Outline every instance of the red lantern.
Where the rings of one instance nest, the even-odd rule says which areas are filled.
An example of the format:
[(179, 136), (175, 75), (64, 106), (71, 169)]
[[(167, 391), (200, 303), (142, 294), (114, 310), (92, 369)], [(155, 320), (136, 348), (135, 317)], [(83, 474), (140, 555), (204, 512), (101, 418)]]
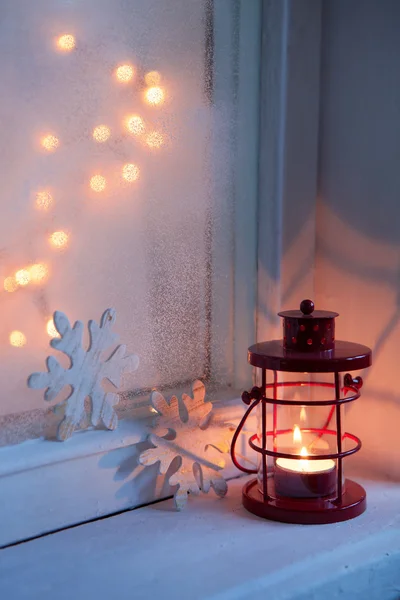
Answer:
[[(352, 377), (348, 372), (342, 377), (343, 372), (359, 370), (371, 366), (372, 353), (368, 347), (354, 343), (335, 340), (335, 320), (337, 313), (325, 311), (315, 311), (312, 300), (303, 300), (299, 309), (278, 313), (283, 319), (283, 341), (276, 340), (255, 344), (248, 349), (248, 360), (250, 364), (261, 369), (262, 385), (242, 394), (243, 401), (250, 405), (239, 425), (232, 440), (231, 453), (234, 464), (245, 473), (257, 473), (257, 478), (247, 483), (243, 490), (243, 503), (246, 509), (261, 517), (284, 522), (308, 524), (344, 521), (360, 515), (366, 509), (366, 491), (357, 483), (343, 476), (343, 459), (361, 449), (361, 439), (350, 433), (344, 432), (343, 421), (345, 407), (360, 397), (361, 377)], [(247, 469), (238, 463), (235, 453), (236, 441), (250, 413), (257, 405), (259, 412), (259, 430), (249, 440), (250, 447), (259, 455), (259, 469)]]

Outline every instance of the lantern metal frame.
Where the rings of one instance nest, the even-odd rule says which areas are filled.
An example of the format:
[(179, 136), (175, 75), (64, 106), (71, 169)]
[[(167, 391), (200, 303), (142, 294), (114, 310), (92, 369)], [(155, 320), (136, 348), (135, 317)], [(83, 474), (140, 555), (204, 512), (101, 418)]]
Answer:
[[(252, 480), (243, 487), (243, 503), (246, 509), (260, 517), (286, 522), (308, 524), (329, 523), (347, 520), (359, 515), (366, 510), (366, 493), (363, 486), (347, 478), (343, 487), (343, 459), (359, 451), (362, 444), (357, 436), (348, 432), (343, 432), (341, 406), (359, 399), (363, 382), (361, 377), (352, 377), (348, 370), (358, 370), (371, 366), (372, 354), (368, 347), (350, 342), (337, 341), (330, 350), (311, 352), (287, 349), (279, 339), (252, 345), (248, 352), (248, 360), (251, 365), (261, 368), (262, 385), (242, 394), (242, 399), (249, 407), (241, 420), (232, 440), (231, 451), (232, 461), (238, 469), (249, 474), (259, 473), (259, 469), (250, 469), (241, 465), (236, 458), (235, 447), (239, 436), (250, 413), (261, 403), (261, 436), (254, 434), (249, 439), (249, 446), (262, 457), (262, 491), (256, 478)], [(278, 436), (289, 433), (293, 429), (277, 429), (277, 406), (331, 406), (324, 427), (301, 429), (305, 433), (312, 433), (319, 437), (326, 435), (335, 435), (337, 452), (307, 456), (307, 460), (321, 460), (332, 459), (337, 461), (336, 478), (336, 496), (305, 498), (278, 497), (274, 492), (274, 481), (273, 477), (276, 458), (302, 460), (302, 455), (278, 451), (275, 442)], [(297, 386), (325, 387), (334, 390), (334, 398), (330, 400), (294, 400), (278, 398), (279, 389)], [(334, 382), (318, 381), (278, 381), (278, 372), (334, 374)], [(272, 406), (272, 429), (267, 429), (267, 407)], [(347, 439), (354, 442), (354, 446), (344, 451), (342, 442)], [(273, 371), (273, 383), (267, 383), (267, 371)], [(268, 466), (267, 457), (274, 458), (274, 465)], [(267, 442), (271, 437), (273, 450), (268, 449)], [(329, 427), (335, 417), (335, 430)], [(341, 377), (342, 372), (347, 372), (344, 377), (342, 386)], [(272, 398), (267, 394), (272, 390)], [(260, 444), (255, 443), (261, 437)]]

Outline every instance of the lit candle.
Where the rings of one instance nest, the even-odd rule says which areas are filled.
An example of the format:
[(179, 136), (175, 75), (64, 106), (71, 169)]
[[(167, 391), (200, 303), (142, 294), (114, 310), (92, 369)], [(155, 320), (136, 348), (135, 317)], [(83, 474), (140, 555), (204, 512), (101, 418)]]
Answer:
[[(336, 465), (335, 461), (331, 459), (309, 460), (309, 453), (304, 445), (298, 454), (303, 458), (296, 459), (282, 458), (276, 458), (274, 478), (275, 488), (276, 495), (295, 498), (317, 497), (333, 495), (336, 489)], [(293, 443), (301, 443), (302, 438), (300, 428), (296, 425), (293, 431)]]

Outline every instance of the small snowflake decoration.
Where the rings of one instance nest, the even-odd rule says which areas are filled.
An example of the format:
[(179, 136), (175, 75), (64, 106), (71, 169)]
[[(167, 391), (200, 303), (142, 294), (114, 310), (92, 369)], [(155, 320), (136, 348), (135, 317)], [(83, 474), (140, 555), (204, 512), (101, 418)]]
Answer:
[(28, 387), (36, 389), (46, 388), (44, 395), (46, 401), (53, 401), (66, 385), (71, 386), (71, 392), (67, 399), (58, 405), (65, 405), (65, 415), (58, 428), (57, 438), (66, 441), (86, 418), (85, 401), (87, 397), (91, 399), (91, 424), (96, 427), (101, 421), (107, 429), (113, 430), (117, 427), (118, 419), (114, 407), (118, 401), (118, 393), (103, 391), (102, 382), (106, 378), (117, 390), (121, 383), (121, 377), (124, 371), (136, 371), (140, 359), (135, 355), (125, 356), (126, 346), (120, 345), (104, 360), (103, 353), (118, 341), (118, 336), (112, 332), (112, 326), (115, 322), (116, 316), (115, 310), (110, 308), (103, 313), (100, 325), (90, 319), (88, 326), (90, 342), (87, 351), (83, 346), (82, 336), (84, 327), (82, 321), (77, 321), (72, 328), (65, 314), (56, 310), (54, 314), (54, 323), (60, 337), (51, 340), (50, 345), (68, 356), (72, 365), (65, 370), (54, 356), (49, 356), (46, 362), (48, 371), (30, 375), (28, 379)]
[(213, 427), (211, 423), (212, 419), (212, 403), (204, 403), (205, 395), (205, 387), (203, 382), (196, 380), (192, 387), (193, 398), (183, 393), (181, 413), (178, 400), (174, 395), (169, 402), (157, 391), (152, 393), (151, 398), (152, 405), (160, 415), (155, 426), (155, 433), (149, 434), (149, 440), (155, 447), (140, 453), (139, 463), (145, 466), (149, 466), (159, 462), (159, 474), (165, 474), (176, 457), (180, 458), (178, 470), (169, 477), (169, 485), (178, 486), (174, 496), (176, 508), (180, 511), (185, 505), (189, 493), (197, 494), (201, 491), (207, 494), (211, 486), (219, 497), (224, 497), (227, 491), (227, 484), (220, 472), (226, 465), (221, 453), (229, 451), (230, 443), (230, 432), (224, 426)]

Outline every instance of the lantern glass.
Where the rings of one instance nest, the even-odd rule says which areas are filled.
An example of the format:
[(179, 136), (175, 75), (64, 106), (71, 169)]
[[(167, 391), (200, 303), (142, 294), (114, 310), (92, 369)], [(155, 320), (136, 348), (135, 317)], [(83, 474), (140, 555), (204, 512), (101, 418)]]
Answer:
[[(268, 481), (267, 488), (268, 495), (272, 498), (286, 497), (297, 498), (327, 497), (333, 498), (337, 496), (338, 466), (336, 458), (331, 456), (338, 454), (337, 422), (334, 378), (332, 374), (286, 373), (273, 374), (269, 380), (267, 372), (266, 398), (274, 400), (294, 402), (297, 404), (268, 404), (266, 424), (266, 450), (285, 455), (280, 457), (268, 456), (266, 461)], [(258, 412), (258, 443), (263, 446), (262, 409), (260, 404)], [(260, 454), (258, 475), (259, 491), (263, 492), (263, 460)], [(342, 438), (342, 449), (349, 449), (353, 441)], [(340, 408), (342, 432), (344, 429), (344, 405)], [(346, 398), (351, 392), (341, 386), (341, 397)], [(344, 484), (343, 469), (341, 471), (342, 486)], [(320, 401), (334, 403), (320, 405)]]

